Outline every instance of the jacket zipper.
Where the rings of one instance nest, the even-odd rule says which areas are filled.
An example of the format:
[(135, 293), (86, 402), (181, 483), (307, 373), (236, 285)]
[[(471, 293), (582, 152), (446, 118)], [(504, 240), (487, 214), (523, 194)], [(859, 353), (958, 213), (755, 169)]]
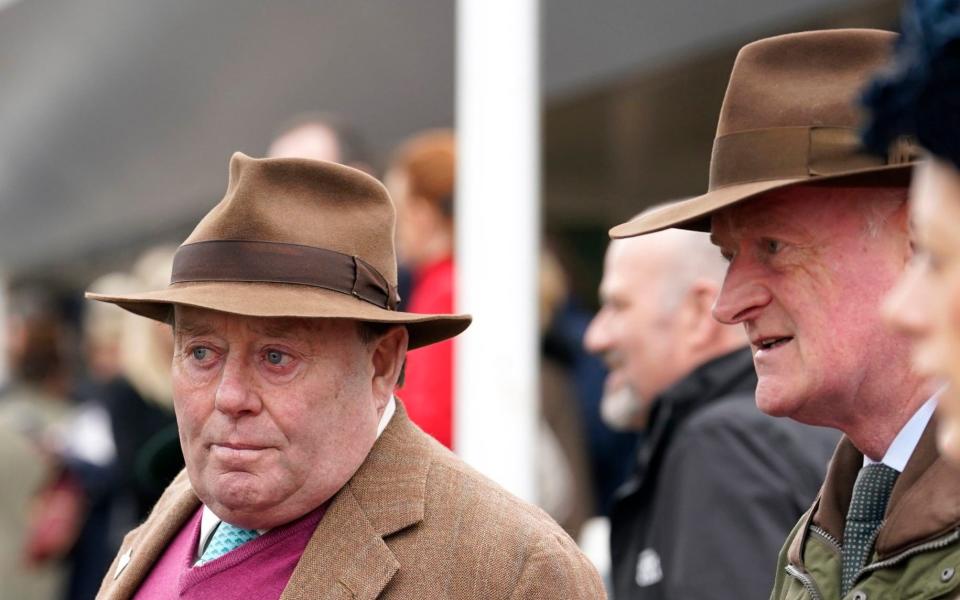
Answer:
[(788, 574), (798, 579), (810, 596), (812, 600), (822, 600), (822, 596), (811, 576), (790, 563), (785, 569)]
[[(892, 566), (908, 558), (920, 553), (945, 547), (960, 539), (960, 528), (942, 537), (906, 550), (897, 555), (885, 560), (869, 564), (859, 571), (855, 578), (855, 581), (867, 573)], [(793, 565), (786, 565), (786, 572), (800, 581), (803, 586), (813, 600), (821, 600), (822, 597), (811, 576)], [(816, 526), (811, 526), (810, 530), (828, 542), (839, 551), (840, 545), (838, 540), (821, 528)]]
[(809, 529), (813, 533), (817, 535), (827, 542), (836, 553), (841, 554), (841, 545), (838, 539), (837, 539), (819, 526), (811, 525)]
[(960, 539), (960, 528), (944, 536), (921, 545), (910, 548), (893, 557), (867, 565), (857, 573), (856, 579), (867, 573), (880, 569), (890, 567), (910, 557), (920, 553), (945, 547)]

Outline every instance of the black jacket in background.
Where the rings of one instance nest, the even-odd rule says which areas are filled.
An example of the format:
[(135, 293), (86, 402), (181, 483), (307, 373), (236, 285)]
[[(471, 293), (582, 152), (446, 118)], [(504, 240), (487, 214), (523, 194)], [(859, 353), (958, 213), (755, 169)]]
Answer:
[(615, 599), (665, 599), (674, 600), (725, 599), (748, 600), (769, 598), (778, 553), (791, 528), (810, 504), (819, 488), (840, 433), (763, 415), (754, 404), (756, 379), (750, 351), (745, 348), (705, 363), (654, 401), (645, 441), (639, 449), (634, 475), (618, 492), (611, 515), (611, 548)]

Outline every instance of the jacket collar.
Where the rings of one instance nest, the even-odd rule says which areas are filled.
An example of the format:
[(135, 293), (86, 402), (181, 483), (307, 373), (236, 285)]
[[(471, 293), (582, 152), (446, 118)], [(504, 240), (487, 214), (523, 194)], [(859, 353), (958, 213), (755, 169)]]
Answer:
[[(892, 490), (883, 525), (876, 541), (876, 551), (881, 561), (916, 545), (945, 534), (960, 525), (960, 472), (939, 455), (936, 444), (936, 427), (939, 416), (934, 413), (907, 464)], [(829, 466), (826, 479), (802, 530), (803, 534), (796, 536), (789, 550), (790, 560), (799, 565), (808, 522), (821, 527), (838, 540), (842, 540), (845, 516), (851, 501), (853, 484), (863, 463), (863, 456), (846, 436), (841, 441)]]
[(103, 600), (116, 600), (132, 598), (168, 545), (200, 506), (200, 501), (193, 492), (186, 471), (184, 469), (168, 487), (148, 518), (130, 541), (125, 539), (121, 547), (119, 558), (106, 574)]
[(749, 348), (741, 348), (710, 360), (700, 365), (657, 397), (654, 404), (654, 410), (662, 410), (668, 407), (674, 410), (693, 405), (693, 408), (710, 402), (719, 397), (740, 391), (753, 392), (756, 386), (756, 377), (754, 370), (752, 355)]
[(639, 448), (633, 476), (616, 493), (621, 498), (634, 494), (642, 486), (644, 481), (654, 481), (662, 459), (678, 426), (693, 413), (713, 403), (719, 398), (740, 392), (753, 394), (757, 380), (750, 350), (742, 348), (715, 358), (699, 366), (661, 394), (654, 400), (651, 410), (650, 420), (644, 439)]

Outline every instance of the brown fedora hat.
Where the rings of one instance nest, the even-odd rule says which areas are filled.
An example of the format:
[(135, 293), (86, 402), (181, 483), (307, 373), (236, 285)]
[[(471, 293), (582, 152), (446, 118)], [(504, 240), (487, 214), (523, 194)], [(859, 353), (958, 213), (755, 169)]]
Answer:
[(356, 169), (329, 162), (290, 158), (255, 159), (236, 152), (231, 159), (228, 187), (224, 198), (204, 217), (176, 253), (169, 286), (162, 290), (124, 295), (86, 294), (87, 298), (116, 304), (131, 312), (159, 321), (168, 321), (172, 305), (178, 304), (255, 317), (349, 318), (361, 321), (404, 324), (409, 332), (411, 349), (453, 337), (470, 325), (470, 315), (420, 314), (397, 311), (397, 266), (394, 241), (395, 209), (387, 191), (377, 180)]
[(912, 145), (901, 139), (886, 157), (873, 156), (862, 150), (858, 133), (861, 117), (857, 99), (870, 77), (889, 63), (896, 34), (887, 31), (856, 29), (841, 29), (788, 34), (757, 41), (743, 47), (736, 58), (721, 110), (711, 158), (708, 193), (655, 208), (609, 231), (613, 239), (645, 234), (671, 227), (709, 231), (710, 213), (770, 191), (798, 184), (818, 182), (855, 185), (907, 185), (917, 153)]

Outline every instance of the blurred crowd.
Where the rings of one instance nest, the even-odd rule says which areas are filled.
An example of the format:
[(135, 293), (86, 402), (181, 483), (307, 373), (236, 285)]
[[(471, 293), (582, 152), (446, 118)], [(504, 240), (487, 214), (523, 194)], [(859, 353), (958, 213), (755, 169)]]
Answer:
[[(956, 597), (960, 584), (960, 399), (960, 317), (960, 207), (960, 4), (946, 0), (914, 1), (904, 14), (904, 36), (870, 30), (839, 30), (785, 35), (748, 44), (737, 58), (721, 113), (707, 194), (650, 209), (614, 229), (604, 262), (596, 315), (574, 294), (562, 253), (549, 238), (542, 247), (539, 268), (540, 414), (537, 453), (537, 504), (592, 556), (614, 598), (761, 598), (857, 598)], [(130, 314), (111, 304), (83, 304), (33, 285), (11, 290), (6, 333), (9, 380), (0, 392), (0, 583), (0, 598), (93, 599), (127, 532), (142, 522), (184, 465), (169, 372), (175, 342), (169, 326)], [(456, 309), (455, 212), (457, 145), (454, 130), (432, 128), (402, 141), (379, 172), (356, 128), (331, 113), (300, 114), (279, 129), (265, 156), (329, 161), (352, 167), (382, 179), (396, 207), (400, 310), (449, 315)], [(411, 420), (443, 446), (455, 450), (455, 345), (450, 338), (409, 352), (397, 395)], [(174, 242), (145, 251), (127, 271), (107, 274), (88, 284), (89, 291), (114, 296), (167, 286), (177, 248)]]
[[(50, 291), (34, 287), (15, 291), (10, 305), (6, 343), (11, 378), (0, 395), (4, 480), (18, 485), (3, 485), (3, 529), (2, 598), (92, 598), (124, 535), (145, 518), (167, 484), (183, 466), (172, 403), (169, 370), (173, 339), (168, 327), (142, 320), (108, 305), (89, 306), (79, 323), (71, 322), (64, 300)], [(142, 254), (129, 273), (110, 273), (91, 283), (91, 289), (118, 294), (147, 285), (165, 285), (173, 258), (174, 247), (157, 247)]]

